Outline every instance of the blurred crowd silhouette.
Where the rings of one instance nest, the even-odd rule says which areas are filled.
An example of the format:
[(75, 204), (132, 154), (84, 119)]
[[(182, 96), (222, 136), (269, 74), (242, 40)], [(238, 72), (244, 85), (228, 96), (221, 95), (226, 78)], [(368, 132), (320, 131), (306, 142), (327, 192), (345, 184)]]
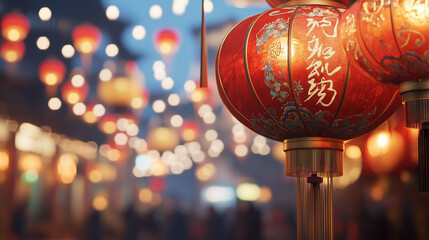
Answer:
[[(221, 209), (209, 205), (203, 206), (187, 206), (177, 197), (166, 197), (160, 205), (156, 206), (140, 204), (130, 205), (124, 210), (118, 212), (108, 208), (102, 211), (93, 211), (80, 223), (56, 223), (42, 218), (36, 220), (29, 217), (28, 202), (22, 202), (14, 211), (11, 227), (12, 237), (0, 236), (0, 239), (63, 239), (114, 240), (119, 239), (136, 240), (275, 240), (296, 239), (296, 211), (293, 207), (273, 204), (267, 205), (238, 200), (233, 208)], [(361, 183), (345, 189), (336, 191), (334, 199), (334, 239), (338, 240), (377, 239), (429, 239), (429, 194), (421, 193), (409, 185), (403, 184), (398, 180), (389, 180), (390, 190), (384, 192), (382, 196), (374, 195), (374, 186), (378, 186), (376, 181), (368, 180), (366, 183)]]

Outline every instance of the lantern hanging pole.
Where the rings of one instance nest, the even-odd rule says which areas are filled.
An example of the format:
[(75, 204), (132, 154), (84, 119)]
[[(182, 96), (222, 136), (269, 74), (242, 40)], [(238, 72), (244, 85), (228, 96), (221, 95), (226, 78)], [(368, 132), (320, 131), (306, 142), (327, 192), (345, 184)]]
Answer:
[(203, 88), (207, 87), (208, 83), (207, 78), (207, 55), (206, 36), (205, 16), (204, 7), (204, 0), (202, 0), (202, 14), (201, 33), (201, 59), (200, 78), (200, 87)]

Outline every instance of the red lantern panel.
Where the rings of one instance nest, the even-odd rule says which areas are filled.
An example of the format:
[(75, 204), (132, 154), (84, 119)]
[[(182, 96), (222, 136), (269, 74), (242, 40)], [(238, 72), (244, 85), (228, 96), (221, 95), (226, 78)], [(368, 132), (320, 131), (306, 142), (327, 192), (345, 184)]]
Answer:
[(364, 0), (356, 3), (348, 10), (343, 19), (341, 24), (342, 42), (348, 54), (366, 71), (380, 80), (397, 84), (404, 81), (429, 78), (429, 33), (428, 29), (429, 17), (429, 13), (427, 1), (415, 1), (401, 0), (388, 2), (381, 0), (372, 1)]
[(9, 13), (5, 15), (4, 15), (1, 22), (1, 31), (4, 38), (10, 41), (15, 42), (24, 40), (27, 36), (29, 31), (30, 25), (30, 23), (26, 16), (20, 13)]
[(22, 42), (3, 42), (0, 46), (0, 53), (2, 58), (7, 62), (12, 63), (17, 62), (21, 60), (25, 52), (25, 44)]
[(39, 67), (39, 76), (41, 81), (45, 84), (49, 86), (55, 86), (62, 82), (64, 78), (66, 70), (64, 63), (58, 60), (54, 59), (49, 59), (44, 61), (43, 61), (41, 65)]
[[(270, 6), (274, 8), (279, 7), (279, 5), (287, 2), (293, 2), (290, 0), (266, 0), (266, 1)], [(349, 5), (350, 1), (348, 0), (338, 0), (334, 2), (337, 2)]]
[(349, 64), (339, 42), (338, 29), (340, 14), (344, 9), (325, 6), (308, 5), (269, 10), (259, 15), (246, 19), (233, 28), (225, 39), (218, 52), (216, 64), (218, 88), (223, 101), (236, 118), (259, 134), (280, 141), (296, 137), (327, 137), (349, 139), (363, 134), (373, 129), (385, 120), (401, 104), (396, 90), (375, 82), (368, 81), (360, 70)]
[(78, 51), (84, 54), (91, 54), (93, 53), (99, 48), (101, 40), (101, 34), (100, 30), (96, 27), (90, 24), (83, 24), (74, 28), (72, 35), (72, 37), (74, 45)]

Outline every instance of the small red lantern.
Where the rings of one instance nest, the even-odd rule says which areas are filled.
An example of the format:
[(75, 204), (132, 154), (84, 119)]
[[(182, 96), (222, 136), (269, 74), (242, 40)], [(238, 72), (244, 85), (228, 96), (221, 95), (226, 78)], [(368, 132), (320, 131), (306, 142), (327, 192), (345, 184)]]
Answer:
[(116, 132), (117, 130), (117, 122), (118, 118), (115, 115), (111, 114), (105, 114), (101, 119), (98, 126), (101, 131), (107, 134), (112, 134)]
[[(339, 41), (338, 29), (341, 13), (345, 11), (346, 6), (340, 2), (324, 1), (313, 1), (309, 4), (291, 1), (280, 6), (244, 20), (234, 27), (226, 37), (218, 51), (216, 65), (217, 85), (222, 100), (235, 117), (252, 130), (271, 139), (284, 142), (286, 174), (298, 178), (298, 239), (332, 239), (332, 177), (342, 176), (342, 154), (344, 147), (344, 141), (364, 134), (372, 130), (389, 117), (400, 104), (397, 90), (375, 81), (370, 82), (360, 69), (350, 65)], [(309, 197), (317, 205), (309, 208)], [(311, 226), (325, 226), (318, 228), (305, 229)]]
[(42, 82), (48, 86), (55, 86), (62, 82), (64, 78), (66, 70), (66, 68), (63, 62), (59, 60), (55, 59), (48, 59), (43, 61), (41, 65), (39, 67), (39, 77)]
[(182, 139), (187, 142), (194, 141), (200, 134), (200, 128), (197, 122), (192, 121), (190, 120), (186, 120), (182, 125), (180, 128), (180, 134)]
[(91, 54), (93, 53), (99, 48), (101, 40), (101, 33), (99, 29), (93, 25), (89, 24), (82, 24), (76, 27), (75, 27), (72, 33), (72, 37), (74, 45), (79, 52), (83, 54)]
[(71, 105), (73, 105), (79, 102), (81, 102), (85, 101), (89, 91), (89, 87), (85, 80), (80, 86), (75, 86), (71, 81), (67, 81), (67, 82), (63, 84), (61, 91), (62, 97), (64, 101)]
[(27, 36), (30, 28), (30, 23), (26, 16), (20, 13), (9, 13), (5, 15), (4, 15), (1, 21), (1, 27), (2, 31), (1, 31), (4, 38), (10, 41), (15, 42), (24, 40)]
[(22, 42), (10, 42), (9, 41), (1, 43), (0, 48), (0, 52), (1, 56), (6, 62), (13, 63), (17, 62), (21, 60), (25, 52), (25, 44)]
[(366, 72), (375, 77), (379, 81), (391, 84), (398, 85), (404, 103), (406, 127), (420, 128), (419, 141), (420, 191), (429, 191), (429, 156), (427, 152), (429, 129), (429, 41), (429, 7), (427, 1), (401, 0), (387, 2), (380, 0), (374, 1), (364, 0), (355, 3), (345, 15), (341, 23), (341, 31), (343, 35), (342, 43), (348, 55)]
[(154, 38), (156, 48), (158, 52), (162, 55), (166, 55), (166, 56), (174, 54), (177, 51), (180, 44), (180, 36), (175, 30), (171, 29), (163, 29), (156, 32)]

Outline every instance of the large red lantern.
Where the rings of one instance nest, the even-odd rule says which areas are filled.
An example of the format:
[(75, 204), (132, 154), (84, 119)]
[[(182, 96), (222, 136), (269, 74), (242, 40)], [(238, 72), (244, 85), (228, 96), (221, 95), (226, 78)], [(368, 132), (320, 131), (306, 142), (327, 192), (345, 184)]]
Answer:
[(15, 42), (24, 40), (27, 36), (30, 28), (30, 23), (26, 16), (20, 13), (9, 13), (5, 15), (4, 15), (1, 21), (1, 28), (2, 36), (9, 41)]
[[(344, 141), (364, 134), (372, 130), (389, 117), (400, 104), (397, 90), (375, 81), (370, 82), (360, 69), (350, 65), (339, 41), (338, 29), (341, 13), (345, 11), (346, 6), (340, 2), (324, 1), (312, 1), (312, 5), (299, 4), (293, 1), (249, 18), (236, 25), (226, 37), (218, 52), (216, 63), (217, 85), (222, 100), (235, 117), (248, 127), (257, 133), (284, 143), (286, 175), (298, 177), (298, 231), (299, 239), (332, 239), (332, 177), (342, 176), (342, 155)], [(311, 225), (319, 227), (309, 229)]]
[(349, 56), (369, 74), (375, 76), (378, 81), (390, 84), (399, 85), (405, 109), (405, 123), (407, 127), (420, 128), (419, 143), (420, 191), (429, 191), (429, 157), (427, 153), (429, 146), (429, 124), (429, 68), (429, 8), (428, 1), (401, 0), (389, 1), (377, 0), (373, 1), (363, 0), (354, 4), (344, 17), (341, 26), (341, 30), (343, 38), (342, 43)]
[(10, 42), (8, 41), (6, 42), (1, 43), (0, 48), (0, 52), (1, 56), (6, 62), (13, 63), (17, 62), (23, 58), (25, 51), (25, 44), (22, 42)]

